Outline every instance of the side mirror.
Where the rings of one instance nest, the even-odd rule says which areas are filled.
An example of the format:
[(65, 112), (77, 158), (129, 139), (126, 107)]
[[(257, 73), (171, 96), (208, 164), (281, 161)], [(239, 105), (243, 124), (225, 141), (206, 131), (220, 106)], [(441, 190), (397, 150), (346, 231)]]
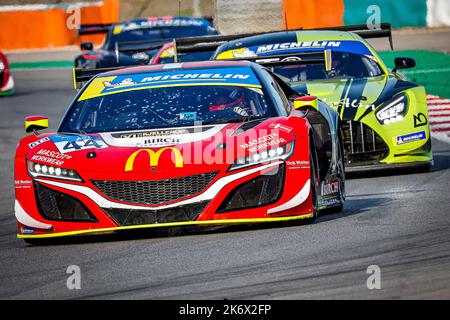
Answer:
[(80, 47), (82, 51), (92, 51), (94, 47), (93, 48), (93, 43), (91, 42), (84, 42), (80, 44)]
[(303, 97), (296, 98), (294, 101), (294, 109), (299, 110), (305, 112), (311, 109), (318, 110), (318, 101), (317, 97), (313, 96), (301, 96)]
[(48, 118), (44, 116), (30, 116), (25, 118), (25, 131), (28, 133), (33, 132), (37, 132), (35, 131), (40, 130), (48, 128), (49, 122), (48, 123)]
[(412, 68), (416, 66), (416, 62), (415, 59), (406, 57), (396, 57), (394, 60), (395, 67), (394, 68), (391, 72), (395, 72), (399, 69), (405, 69)]

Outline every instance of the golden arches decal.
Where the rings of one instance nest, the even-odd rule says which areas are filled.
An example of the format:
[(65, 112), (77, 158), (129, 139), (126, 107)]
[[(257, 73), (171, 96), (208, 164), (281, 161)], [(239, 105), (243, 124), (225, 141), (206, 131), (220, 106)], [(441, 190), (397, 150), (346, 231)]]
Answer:
[(174, 154), (175, 158), (175, 167), (179, 168), (183, 167), (183, 157), (180, 151), (180, 150), (177, 149), (173, 147), (166, 147), (160, 149), (156, 152), (150, 149), (141, 149), (134, 152), (128, 159), (125, 166), (125, 170), (126, 172), (134, 170), (133, 169), (135, 159), (139, 153), (143, 152), (147, 152), (149, 156), (150, 160), (149, 165), (152, 166), (157, 166), (161, 155), (164, 151), (169, 150)]

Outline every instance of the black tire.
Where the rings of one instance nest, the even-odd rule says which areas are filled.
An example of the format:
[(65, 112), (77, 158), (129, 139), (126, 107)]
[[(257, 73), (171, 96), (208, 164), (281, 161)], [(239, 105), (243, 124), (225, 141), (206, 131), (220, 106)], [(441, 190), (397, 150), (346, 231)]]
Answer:
[(312, 201), (313, 217), (305, 219), (307, 223), (314, 223), (318, 216), (318, 188), (319, 188), (318, 175), (319, 175), (317, 167), (317, 155), (314, 143), (312, 136), (310, 136), (310, 173), (311, 171), (310, 178), (310, 191), (312, 195)]
[(342, 138), (340, 132), (339, 133), (339, 152), (337, 164), (338, 170), (339, 183), (340, 203), (339, 205), (325, 209), (324, 212), (328, 214), (329, 213), (338, 213), (342, 212), (343, 209), (346, 196), (345, 185), (345, 166), (343, 149), (342, 142)]
[(45, 244), (45, 243), (44, 239), (25, 238), (23, 239), (22, 239), (26, 244), (33, 245), (40, 245)]

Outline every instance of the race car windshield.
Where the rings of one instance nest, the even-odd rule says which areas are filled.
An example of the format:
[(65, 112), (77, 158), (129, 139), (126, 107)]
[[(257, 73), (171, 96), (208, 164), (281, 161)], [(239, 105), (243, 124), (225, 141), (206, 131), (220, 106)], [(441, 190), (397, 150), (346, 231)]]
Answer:
[(253, 119), (271, 117), (276, 115), (274, 108), (269, 104), (261, 89), (235, 86), (181, 86), (175, 87), (155, 88), (127, 91), (79, 101), (70, 108), (58, 132), (74, 132), (93, 133), (136, 130), (160, 128), (194, 126), (195, 125), (234, 122), (241, 122)]
[(169, 27), (162, 27), (140, 28), (132, 30), (122, 32), (118, 34), (111, 34), (105, 45), (109, 50), (114, 50), (115, 44), (117, 42), (128, 42), (146, 40), (175, 39), (175, 38), (213, 35), (217, 33), (214, 28), (206, 27), (180, 26), (171, 26)]
[(287, 82), (298, 82), (316, 80), (347, 78), (363, 78), (374, 77), (384, 74), (378, 63), (370, 56), (346, 52), (338, 52), (334, 51), (332, 54), (332, 65), (330, 71), (325, 71), (325, 64), (314, 64), (292, 65), (274, 67), (274, 72)]

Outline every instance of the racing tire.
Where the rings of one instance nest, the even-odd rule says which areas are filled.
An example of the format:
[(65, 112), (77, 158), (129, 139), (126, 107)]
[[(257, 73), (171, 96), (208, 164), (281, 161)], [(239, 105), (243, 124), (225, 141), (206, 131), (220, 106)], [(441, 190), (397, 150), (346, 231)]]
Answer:
[(343, 209), (346, 196), (345, 185), (345, 165), (343, 148), (342, 141), (341, 133), (339, 130), (339, 158), (337, 162), (337, 169), (338, 173), (337, 173), (339, 180), (339, 196), (340, 204), (336, 206), (328, 208), (324, 210), (327, 214), (330, 213), (338, 213), (342, 212)]

